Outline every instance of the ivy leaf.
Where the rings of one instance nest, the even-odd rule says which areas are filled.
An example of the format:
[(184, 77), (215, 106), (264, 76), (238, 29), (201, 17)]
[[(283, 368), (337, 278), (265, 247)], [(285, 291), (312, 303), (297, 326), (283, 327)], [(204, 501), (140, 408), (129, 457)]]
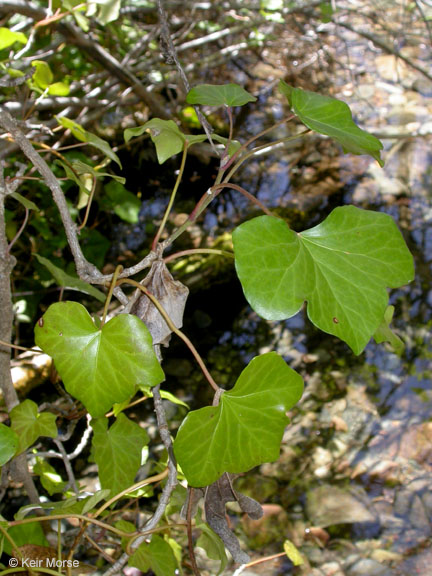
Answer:
[(35, 328), (35, 341), (42, 350), (51, 356), (68, 392), (83, 403), (93, 417), (103, 416), (115, 403), (120, 403), (132, 396), (140, 384), (154, 386), (164, 380), (164, 374), (153, 350), (151, 337), (147, 328), (137, 317), (127, 314), (121, 314), (113, 318), (99, 330), (85, 308), (77, 302), (59, 302), (50, 306)]
[(32, 77), (32, 79), (35, 83), (40, 89), (45, 90), (53, 81), (54, 77), (50, 67), (46, 61), (40, 60), (35, 60), (30, 64), (36, 69)]
[(5, 27), (0, 27), (0, 51), (11, 46), (16, 42), (18, 42), (22, 44), (26, 44), (27, 38), (25, 34), (21, 32), (16, 32), (9, 29)]
[(10, 411), (11, 426), (13, 430), (19, 437), (19, 446), (16, 454), (20, 454), (33, 444), (40, 436), (45, 436), (53, 438), (57, 436), (58, 432), (56, 424), (56, 416), (50, 412), (38, 413), (38, 407), (36, 403), (31, 400), (26, 399)]
[[(153, 118), (142, 126), (126, 129), (124, 132), (124, 138), (126, 143), (133, 138), (141, 135), (145, 132), (149, 132), (152, 141), (155, 145), (159, 164), (163, 163), (168, 159), (183, 151), (186, 141), (188, 146), (198, 143), (203, 142), (207, 140), (207, 134), (192, 135), (182, 133), (175, 122), (171, 120), (165, 120), (157, 118)], [(240, 147), (239, 141), (231, 141), (229, 144), (228, 154), (231, 155)], [(226, 146), (228, 140), (216, 134), (212, 134), (212, 139)]]
[(299, 566), (305, 563), (301, 554), (295, 545), (289, 540), (285, 540), (283, 547), (284, 547), (284, 551), (287, 556), (294, 566)]
[(71, 276), (55, 265), (47, 259), (35, 253), (36, 258), (41, 264), (47, 268), (59, 285), (64, 287), (78, 290), (92, 296), (101, 302), (104, 302), (106, 298), (105, 294), (100, 291), (93, 286), (76, 277)]
[[(73, 167), (77, 174), (81, 175), (90, 174), (96, 178), (99, 179), (107, 177), (112, 179), (120, 183), (120, 184), (124, 184), (126, 180), (125, 178), (112, 173), (103, 172), (99, 170), (95, 170), (92, 166), (78, 159), (71, 161), (72, 168)], [(61, 165), (66, 166), (65, 163)]]
[(234, 106), (242, 106), (250, 102), (255, 102), (257, 99), (237, 84), (231, 83), (230, 84), (220, 85), (203, 84), (193, 88), (188, 92), (186, 100), (188, 104), (197, 105), (220, 106), (236, 107)]
[(156, 576), (165, 576), (174, 575), (178, 568), (177, 562), (172, 547), (161, 537), (154, 533), (150, 543), (143, 542), (128, 560), (128, 565), (133, 566), (145, 573), (151, 568)]
[(376, 137), (359, 128), (353, 120), (350, 108), (345, 102), (313, 92), (291, 87), (281, 79), (278, 88), (286, 96), (292, 110), (307, 127), (319, 133), (329, 136), (341, 144), (344, 151), (359, 155), (368, 154), (378, 161), (381, 166), (385, 165), (380, 156), (383, 145)]
[[(23, 524), (10, 527), (7, 531), (10, 538), (18, 548), (29, 544), (44, 546), (49, 546), (49, 543), (45, 536), (41, 522), (34, 522), (27, 524)], [(4, 538), (4, 552), (12, 557), (12, 545), (9, 539)]]
[(59, 124), (65, 128), (70, 130), (77, 140), (87, 143), (98, 149), (110, 159), (117, 163), (117, 164), (121, 169), (122, 167), (120, 160), (107, 142), (94, 134), (84, 129), (81, 125), (66, 117), (56, 117)]
[(149, 438), (145, 430), (120, 413), (115, 423), (108, 429), (108, 418), (102, 418), (91, 421), (94, 433), (92, 442), (94, 458), (98, 466), (101, 485), (103, 489), (110, 489), (112, 494), (116, 494), (132, 485), (141, 463), (142, 448), (149, 443)]
[(125, 142), (128, 142), (131, 138), (139, 136), (148, 131), (152, 140), (155, 145), (159, 164), (163, 164), (166, 160), (182, 151), (184, 146), (185, 138), (175, 122), (171, 120), (163, 120), (158, 118), (154, 118), (139, 127), (126, 129), (124, 133)]
[(0, 467), (7, 463), (8, 461), (12, 459), (16, 452), (19, 444), (19, 437), (13, 429), (1, 423), (0, 426)]
[(376, 343), (379, 344), (383, 342), (389, 342), (393, 348), (395, 352), (399, 354), (404, 350), (405, 346), (403, 341), (391, 330), (390, 325), (393, 317), (394, 311), (394, 306), (388, 306), (385, 312), (384, 317), (381, 323), (373, 336)]
[(64, 82), (56, 82), (51, 84), (48, 88), (48, 94), (52, 95), (53, 96), (68, 96), (70, 92), (70, 88), (69, 85)]
[(20, 194), (16, 192), (11, 192), (13, 193), (8, 194), (8, 197), (12, 197), (13, 198), (23, 205), (23, 206), (29, 210), (34, 210), (38, 212), (39, 212), (39, 209), (35, 203)]
[(246, 297), (253, 309), (261, 316), (270, 320), (282, 320), (297, 314), (306, 299), (309, 319), (320, 329), (345, 341), (356, 354), (360, 354), (381, 323), (388, 301), (387, 287), (394, 288), (410, 282), (414, 276), (413, 259), (393, 219), (387, 214), (362, 210), (353, 206), (337, 207), (321, 224), (301, 233), (291, 231), (284, 220), (268, 216), (255, 218), (239, 226), (233, 234), (236, 269)]
[(196, 524), (196, 528), (201, 529), (201, 534), (197, 540), (196, 545), (204, 550), (209, 558), (220, 561), (220, 565), (217, 574), (218, 575), (224, 572), (228, 562), (224, 544), (221, 538), (205, 523)]
[(222, 395), (219, 406), (206, 407), (189, 413), (181, 425), (174, 443), (175, 454), (190, 486), (197, 487), (206, 486), (216, 481), (224, 472), (237, 473), (245, 472), (253, 467), (263, 463), (278, 460), (281, 439), (288, 420), (286, 413), (301, 397), (303, 386), (302, 378), (289, 367), (279, 355), (272, 352), (254, 358), (243, 371), (232, 390), (226, 392)]
[(102, 204), (110, 207), (119, 218), (126, 222), (133, 224), (138, 223), (139, 217), (139, 212), (141, 208), (141, 201), (137, 196), (129, 191), (118, 181), (112, 181), (104, 186), (104, 191), (107, 197), (102, 199)]
[(63, 480), (56, 470), (45, 460), (41, 458), (37, 458), (36, 463), (33, 469), (34, 474), (38, 475), (40, 479), (42, 485), (51, 497), (54, 494), (64, 492), (68, 482), (63, 481)]

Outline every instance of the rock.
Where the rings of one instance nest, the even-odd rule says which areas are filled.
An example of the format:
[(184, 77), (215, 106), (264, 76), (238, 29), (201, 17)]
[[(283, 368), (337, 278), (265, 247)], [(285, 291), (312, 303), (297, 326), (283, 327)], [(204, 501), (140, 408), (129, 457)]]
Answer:
[(360, 522), (372, 522), (376, 521), (376, 516), (365, 492), (361, 488), (357, 489), (353, 487), (341, 488), (328, 485), (323, 485), (308, 492), (307, 497), (307, 512), (309, 517), (314, 525), (322, 527), (330, 526), (340, 524), (352, 524)]
[(346, 572), (348, 576), (391, 576), (390, 570), (386, 567), (374, 560), (369, 558), (361, 559), (351, 566)]

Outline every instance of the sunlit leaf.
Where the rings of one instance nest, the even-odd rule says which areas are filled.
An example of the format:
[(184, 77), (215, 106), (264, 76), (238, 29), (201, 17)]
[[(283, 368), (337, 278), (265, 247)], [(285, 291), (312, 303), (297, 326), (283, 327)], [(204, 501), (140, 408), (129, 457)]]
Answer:
[(287, 556), (294, 566), (299, 566), (305, 563), (299, 551), (293, 543), (289, 540), (285, 540), (284, 545), (284, 550)]
[[(102, 25), (105, 25), (118, 19), (120, 11), (121, 4), (121, 0), (94, 0), (89, 2), (89, 6), (97, 8), (97, 18)], [(92, 16), (96, 14), (96, 10), (89, 9), (87, 13), (88, 16)]]
[(286, 97), (292, 110), (307, 127), (319, 133), (329, 136), (341, 144), (344, 151), (359, 155), (367, 154), (376, 159), (381, 166), (385, 165), (380, 156), (380, 152), (383, 148), (382, 143), (374, 136), (359, 128), (353, 120), (350, 108), (345, 102), (313, 92), (291, 87), (281, 79), (279, 83), (279, 89)]
[(413, 259), (393, 219), (387, 214), (362, 210), (353, 206), (338, 207), (319, 225), (300, 233), (290, 230), (285, 221), (268, 216), (261, 216), (244, 223), (234, 231), (233, 236), (236, 269), (248, 302), (259, 315), (269, 320), (282, 320), (295, 315), (306, 300), (308, 317), (319, 328), (344, 340), (356, 354), (360, 354), (381, 323), (388, 303), (387, 287), (394, 288), (410, 282), (414, 276)]
[(113, 403), (119, 403), (131, 398), (140, 384), (153, 386), (163, 381), (164, 375), (153, 349), (151, 337), (145, 325), (135, 315), (121, 314), (113, 318), (99, 330), (85, 308), (76, 302), (60, 302), (51, 305), (35, 327), (35, 341), (42, 350), (51, 356), (68, 392), (83, 403), (92, 416), (99, 417), (112, 408)]
[(189, 413), (181, 425), (174, 443), (174, 450), (178, 461), (189, 484), (195, 487), (207, 486), (217, 480), (224, 472), (239, 473), (244, 472), (260, 464), (277, 460), (279, 456), (281, 439), (288, 420), (286, 413), (300, 399), (303, 388), (302, 378), (287, 365), (274, 351), (254, 358), (243, 371), (232, 389), (222, 395), (219, 406), (206, 407)]
[(192, 88), (188, 93), (186, 100), (189, 104), (196, 105), (223, 106), (235, 107), (236, 106), (242, 106), (250, 102), (255, 102), (256, 98), (249, 93), (240, 86), (236, 84), (230, 83), (231, 84), (219, 85), (204, 84)]
[(43, 487), (48, 493), (50, 495), (63, 492), (67, 484), (62, 478), (58, 472), (49, 464), (49, 462), (41, 458), (37, 458), (36, 464), (33, 468), (33, 472), (38, 476)]
[(98, 466), (100, 482), (103, 489), (110, 489), (114, 495), (132, 485), (141, 463), (142, 448), (149, 442), (149, 438), (145, 430), (122, 414), (119, 415), (115, 423), (108, 430), (108, 418), (103, 418), (92, 420), (92, 426), (94, 433), (92, 441), (94, 458)]
[(8, 426), (0, 423), (0, 467), (7, 463), (15, 454), (17, 450), (19, 443), (19, 438), (15, 431)]
[(64, 82), (56, 82), (49, 85), (48, 90), (48, 94), (54, 96), (65, 96), (69, 95), (70, 91), (70, 89), (69, 85)]
[(35, 60), (30, 64), (36, 68), (35, 72), (32, 77), (32, 78), (35, 83), (40, 89), (45, 90), (53, 81), (53, 74), (50, 67), (47, 62), (40, 60)]
[(72, 133), (79, 141), (88, 143), (99, 150), (109, 158), (118, 164), (121, 169), (121, 163), (117, 155), (113, 151), (108, 143), (94, 134), (86, 130), (79, 124), (68, 118), (63, 116), (64, 117), (56, 117), (59, 124), (65, 128), (70, 130)]
[(173, 550), (167, 541), (154, 533), (150, 543), (143, 542), (128, 560), (128, 565), (133, 566), (145, 573), (150, 567), (156, 576), (167, 576), (174, 575), (178, 567), (176, 559)]
[(16, 32), (4, 27), (0, 27), (0, 50), (7, 48), (11, 46), (16, 42), (18, 42), (22, 44), (26, 44), (27, 38), (25, 34), (21, 32)]
[(93, 286), (83, 281), (77, 277), (74, 277), (68, 274), (62, 269), (59, 268), (46, 258), (35, 253), (34, 255), (40, 263), (48, 269), (56, 281), (58, 285), (68, 288), (72, 288), (90, 295), (92, 296), (101, 302), (104, 302), (106, 298), (105, 294), (100, 291)]
[(15, 407), (10, 411), (11, 426), (13, 430), (19, 437), (19, 445), (17, 453), (21, 453), (29, 447), (41, 436), (45, 436), (55, 438), (58, 433), (56, 423), (56, 417), (53, 413), (45, 412), (39, 413), (37, 404), (30, 399), (26, 399)]

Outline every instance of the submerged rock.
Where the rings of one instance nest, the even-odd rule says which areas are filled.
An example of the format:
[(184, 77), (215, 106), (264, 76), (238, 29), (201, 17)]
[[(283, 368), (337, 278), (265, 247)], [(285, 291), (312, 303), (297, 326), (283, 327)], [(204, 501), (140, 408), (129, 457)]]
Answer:
[(377, 516), (364, 490), (353, 487), (342, 488), (326, 485), (322, 485), (308, 492), (307, 497), (307, 513), (314, 525), (323, 527), (341, 524), (352, 524), (362, 522), (372, 522), (376, 521)]

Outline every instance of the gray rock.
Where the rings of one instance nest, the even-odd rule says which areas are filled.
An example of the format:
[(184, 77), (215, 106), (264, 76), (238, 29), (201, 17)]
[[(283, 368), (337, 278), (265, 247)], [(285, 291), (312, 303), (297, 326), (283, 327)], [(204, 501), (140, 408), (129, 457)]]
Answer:
[(358, 561), (347, 570), (347, 576), (391, 576), (391, 573), (389, 569), (376, 561), (369, 558), (365, 558)]

